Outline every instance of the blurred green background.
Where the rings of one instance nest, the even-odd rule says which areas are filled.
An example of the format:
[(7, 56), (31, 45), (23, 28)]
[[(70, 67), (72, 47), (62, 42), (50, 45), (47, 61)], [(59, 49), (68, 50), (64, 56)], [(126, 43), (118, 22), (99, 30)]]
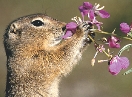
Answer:
[[(112, 76), (108, 71), (108, 67), (107, 63), (99, 64), (96, 63), (94, 67), (93, 68), (90, 64), (90, 60), (93, 58), (95, 51), (92, 43), (84, 53), (82, 59), (79, 63), (73, 70), (71, 74), (64, 78), (62, 80), (60, 84), (60, 97), (132, 97), (132, 73), (128, 75), (124, 76), (121, 74), (125, 72), (125, 70), (123, 70), (116, 76)], [(82, 5), (83, 0), (0, 0), (0, 97), (4, 97), (5, 84), (6, 80), (6, 56), (4, 51), (3, 40), (3, 35), (8, 24), (15, 19), (19, 17), (35, 13), (45, 13), (52, 17), (64, 22), (70, 22), (72, 17), (77, 16), (81, 16), (78, 10), (78, 6)], [(92, 4), (97, 3), (99, 3), (102, 7), (104, 4), (106, 10), (110, 13), (111, 17), (108, 19), (99, 19), (100, 22), (101, 20), (104, 24), (103, 25), (104, 31), (112, 32), (115, 27), (116, 29), (116, 33), (121, 34), (121, 32), (119, 29), (119, 25), (122, 21), (123, 22), (131, 23), (132, 19), (132, 0), (89, 0)], [(130, 52), (126, 52), (121, 56), (127, 56), (130, 60), (132, 64), (132, 56), (131, 58), (132, 53), (132, 49), (130, 49)], [(121, 42), (121, 46), (122, 46), (128, 43), (132, 43), (131, 41), (122, 40)], [(104, 55), (99, 54), (97, 58), (98, 59), (104, 59), (107, 57)], [(114, 54), (118, 54), (117, 53), (118, 50), (115, 50)], [(129, 69), (130, 68), (132, 67), (130, 63)], [(99, 36), (101, 35), (96, 35)]]

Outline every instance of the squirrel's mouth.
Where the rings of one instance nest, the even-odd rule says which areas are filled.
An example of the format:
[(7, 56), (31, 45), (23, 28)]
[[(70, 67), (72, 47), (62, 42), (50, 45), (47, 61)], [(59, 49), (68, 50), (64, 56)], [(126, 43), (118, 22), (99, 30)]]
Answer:
[[(63, 38), (65, 40), (66, 38), (66, 40), (72, 38), (72, 36), (77, 32), (75, 30), (78, 28), (83, 29), (83, 31), (85, 34), (83, 40), (84, 38), (83, 42), (84, 40), (84, 45), (89, 44), (93, 41), (88, 37), (88, 35), (92, 37), (93, 39), (95, 37), (95, 33), (89, 30), (93, 28), (93, 25), (92, 24), (88, 22), (85, 22), (81, 24), (76, 26), (76, 29), (74, 29), (70, 30), (72, 29), (68, 30), (67, 31), (66, 26), (62, 27), (62, 31), (64, 32), (62, 36), (62, 40)], [(80, 27), (80, 25), (81, 25), (81, 26)]]

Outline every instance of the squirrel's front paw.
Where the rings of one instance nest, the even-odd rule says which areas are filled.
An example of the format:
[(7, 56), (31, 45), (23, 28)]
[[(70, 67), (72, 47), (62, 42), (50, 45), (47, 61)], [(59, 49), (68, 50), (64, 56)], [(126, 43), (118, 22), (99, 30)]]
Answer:
[(93, 28), (93, 24), (89, 23), (91, 22), (86, 21), (82, 23), (79, 25), (79, 28), (83, 31), (81, 32), (87, 33), (91, 31), (89, 30)]
[(85, 37), (84, 42), (85, 40), (85, 44), (91, 43), (92, 42), (91, 39), (89, 39), (88, 35), (90, 35), (93, 39), (95, 35), (95, 33), (89, 30), (92, 29), (93, 29), (93, 24), (89, 23), (91, 22), (86, 21), (84, 22), (83, 23), (79, 25), (79, 29), (81, 29)]

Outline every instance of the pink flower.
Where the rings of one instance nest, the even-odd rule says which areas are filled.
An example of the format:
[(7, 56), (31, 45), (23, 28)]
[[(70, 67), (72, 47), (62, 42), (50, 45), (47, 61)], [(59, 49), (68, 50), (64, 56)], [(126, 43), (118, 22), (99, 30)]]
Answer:
[(120, 48), (120, 43), (119, 45), (120, 40), (116, 37), (114, 36), (110, 36), (108, 39), (109, 47), (114, 48)]
[(129, 61), (128, 58), (124, 57), (120, 57), (116, 55), (116, 56), (111, 59), (109, 65), (109, 72), (113, 75), (117, 75), (122, 69), (126, 69), (129, 65)]
[(64, 39), (66, 39), (72, 36), (75, 31), (76, 31), (77, 25), (75, 22), (71, 22), (67, 24), (66, 25), (66, 32), (64, 36), (61, 37)]
[[(93, 17), (93, 13), (90, 12), (90, 11), (93, 7), (93, 5), (91, 3), (87, 2), (83, 2), (83, 5), (79, 7), (79, 9), (83, 18), (84, 21), (84, 16), (87, 15), (89, 14), (87, 13), (92, 13), (88, 16), (90, 16), (92, 15)], [(92, 16), (91, 18), (93, 18)]]
[(130, 26), (126, 23), (121, 23), (120, 26), (120, 30), (126, 34), (129, 33), (132, 27)]
[(93, 25), (94, 24), (98, 27), (99, 31), (100, 29), (101, 24), (104, 24), (102, 22), (98, 22), (96, 19), (96, 15), (97, 17), (98, 15), (102, 18), (109, 18), (110, 17), (109, 13), (101, 9), (105, 8), (104, 7), (104, 6), (100, 8), (99, 7), (100, 5), (99, 4), (95, 4), (94, 7), (91, 3), (87, 2), (83, 2), (83, 5), (79, 7), (79, 9), (81, 13), (83, 20), (84, 22), (84, 16), (86, 16), (87, 15)]
[(90, 20), (96, 19), (94, 18), (98, 15), (102, 18), (109, 18), (110, 17), (109, 13), (104, 10), (101, 10), (105, 7), (104, 6), (100, 8), (99, 7), (100, 5), (99, 4), (95, 4), (94, 7), (91, 3), (87, 2), (83, 2), (83, 5), (79, 7), (79, 9), (82, 15), (84, 21), (84, 16), (87, 15), (89, 15), (87, 16), (91, 19)]
[(105, 45), (100, 45), (97, 47), (96, 48), (97, 51), (102, 53), (105, 49), (104, 46)]
[(103, 25), (103, 23), (96, 20), (96, 19), (97, 18), (93, 19), (91, 23), (96, 25), (98, 29), (99, 31), (102, 23)]

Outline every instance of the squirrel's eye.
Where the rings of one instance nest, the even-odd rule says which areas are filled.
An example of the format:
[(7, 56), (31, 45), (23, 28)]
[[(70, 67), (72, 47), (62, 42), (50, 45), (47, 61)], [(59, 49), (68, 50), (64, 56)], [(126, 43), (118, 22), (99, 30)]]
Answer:
[(40, 20), (35, 20), (30, 23), (37, 27), (42, 26), (45, 24)]

